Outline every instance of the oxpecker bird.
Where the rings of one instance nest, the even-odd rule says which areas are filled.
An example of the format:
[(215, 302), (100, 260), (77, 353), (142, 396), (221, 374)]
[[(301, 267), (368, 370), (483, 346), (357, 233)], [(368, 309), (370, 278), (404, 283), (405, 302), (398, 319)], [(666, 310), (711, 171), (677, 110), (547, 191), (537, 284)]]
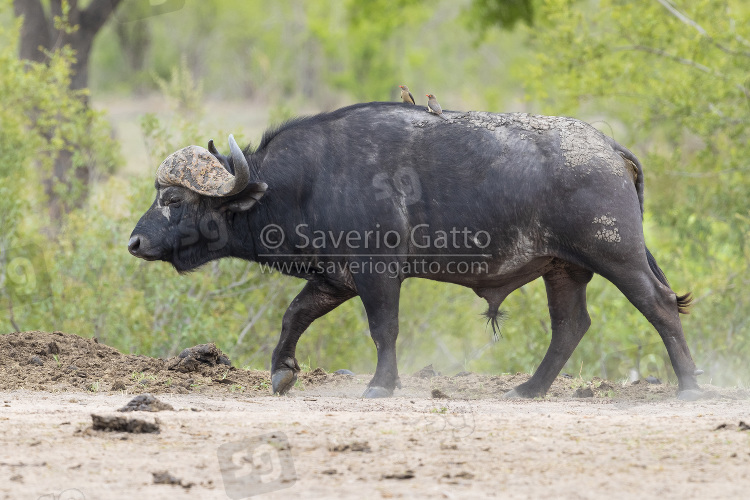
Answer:
[(442, 114), (443, 112), (441, 107), (436, 98), (434, 94), (425, 94), (428, 98), (428, 106), (427, 111), (435, 114), (441, 117), (442, 119), (447, 120)]
[(414, 105), (416, 104), (413, 96), (410, 91), (408, 87), (404, 85), (399, 85), (399, 86), (401, 90), (401, 96), (402, 100), (404, 103), (408, 103)]

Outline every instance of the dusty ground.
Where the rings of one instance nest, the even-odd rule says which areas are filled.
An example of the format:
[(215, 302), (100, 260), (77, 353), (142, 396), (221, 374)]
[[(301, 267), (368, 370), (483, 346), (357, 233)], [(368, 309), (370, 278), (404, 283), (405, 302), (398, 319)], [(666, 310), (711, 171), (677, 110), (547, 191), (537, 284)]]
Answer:
[[(267, 372), (237, 370), (218, 362), (219, 352), (205, 349), (207, 363), (123, 355), (92, 340), (56, 333), (30, 332), (0, 336), (0, 497), (9, 499), (180, 498), (245, 498), (257, 493), (259, 498), (436, 498), (746, 498), (750, 487), (750, 434), (739, 421), (750, 423), (750, 400), (745, 390), (709, 388), (710, 399), (688, 403), (674, 400), (675, 387), (662, 384), (627, 385), (560, 377), (545, 400), (502, 401), (497, 396), (525, 379), (526, 375), (401, 376), (404, 387), (391, 400), (359, 400), (369, 375), (343, 376), (316, 371), (305, 375), (288, 397), (270, 397)], [(160, 425), (160, 432), (141, 434), (92, 430), (92, 414), (140, 419)], [(134, 395), (149, 392), (173, 407), (174, 411), (117, 413)], [(593, 397), (575, 397), (589, 388)]]

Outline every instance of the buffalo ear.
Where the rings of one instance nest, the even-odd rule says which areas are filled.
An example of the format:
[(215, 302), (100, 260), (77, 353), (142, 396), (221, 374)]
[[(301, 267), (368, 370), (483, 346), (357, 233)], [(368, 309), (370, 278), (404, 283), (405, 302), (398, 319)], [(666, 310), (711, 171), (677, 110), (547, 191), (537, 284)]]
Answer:
[(222, 211), (241, 212), (250, 210), (264, 195), (268, 188), (267, 184), (262, 182), (258, 183), (250, 183), (247, 188), (234, 199), (225, 203), (222, 207)]

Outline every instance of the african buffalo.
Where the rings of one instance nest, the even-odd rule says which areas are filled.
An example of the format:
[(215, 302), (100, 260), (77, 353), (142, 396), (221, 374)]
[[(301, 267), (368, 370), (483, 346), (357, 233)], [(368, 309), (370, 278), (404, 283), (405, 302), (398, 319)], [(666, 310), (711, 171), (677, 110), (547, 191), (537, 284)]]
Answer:
[(645, 245), (642, 226), (643, 204), (643, 170), (633, 153), (584, 122), (565, 117), (445, 111), (442, 119), (420, 108), (399, 103), (364, 103), (309, 117), (296, 119), (264, 134), (258, 149), (242, 151), (230, 135), (230, 156), (221, 155), (210, 141), (208, 150), (193, 145), (171, 154), (157, 170), (156, 199), (134, 228), (127, 248), (136, 257), (170, 262), (179, 273), (226, 256), (255, 261), (308, 281), (284, 314), (280, 338), (271, 359), (273, 392), (286, 393), (297, 379), (296, 343), (307, 327), (315, 320), (356, 295), (362, 299), (377, 352), (377, 368), (364, 397), (389, 397), (399, 383), (396, 356), (400, 287), (405, 278), (418, 277), (464, 285), (489, 302), (488, 317), (495, 324), (500, 305), (511, 292), (541, 276), (545, 280), (552, 331), (549, 350), (531, 379), (508, 392), (507, 397), (543, 396), (591, 324), (586, 305), (586, 287), (595, 272), (612, 282), (656, 328), (663, 340), (679, 382), (679, 397), (687, 399), (700, 396), (696, 369), (683, 334), (679, 313), (687, 311), (690, 295), (676, 296)]

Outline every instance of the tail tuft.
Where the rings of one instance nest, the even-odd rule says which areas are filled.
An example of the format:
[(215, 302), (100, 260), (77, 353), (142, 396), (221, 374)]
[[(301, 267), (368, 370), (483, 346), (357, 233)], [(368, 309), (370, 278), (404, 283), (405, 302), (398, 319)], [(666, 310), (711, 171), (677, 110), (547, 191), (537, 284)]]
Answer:
[(679, 313), (684, 314), (690, 314), (689, 308), (693, 301), (693, 297), (691, 291), (683, 295), (677, 296), (677, 301), (678, 309)]

